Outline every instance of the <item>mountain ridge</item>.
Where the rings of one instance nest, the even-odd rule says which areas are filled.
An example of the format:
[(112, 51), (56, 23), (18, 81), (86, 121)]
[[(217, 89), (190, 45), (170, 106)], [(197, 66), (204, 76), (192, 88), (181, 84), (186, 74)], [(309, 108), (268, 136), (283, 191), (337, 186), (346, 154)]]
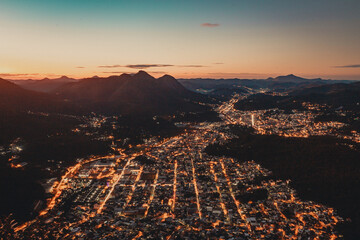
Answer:
[(62, 99), (52, 95), (45, 93), (37, 92), (25, 89), (17, 85), (16, 84), (0, 78), (0, 110), (2, 114), (6, 114), (24, 112), (31, 111), (38, 112), (61, 113), (75, 113), (81, 111), (71, 104), (66, 102)]
[(155, 78), (144, 71), (140, 71), (133, 75), (127, 74), (117, 75), (108, 77), (86, 78), (73, 83), (69, 83), (62, 86), (52, 92), (57, 95), (70, 100), (88, 108), (93, 109), (97, 112), (107, 114), (151, 114), (172, 113), (176, 111), (195, 111), (203, 108), (193, 101), (186, 99), (197, 99), (202, 97), (198, 94), (190, 91), (180, 84), (176, 79), (169, 75), (165, 75), (159, 78)]

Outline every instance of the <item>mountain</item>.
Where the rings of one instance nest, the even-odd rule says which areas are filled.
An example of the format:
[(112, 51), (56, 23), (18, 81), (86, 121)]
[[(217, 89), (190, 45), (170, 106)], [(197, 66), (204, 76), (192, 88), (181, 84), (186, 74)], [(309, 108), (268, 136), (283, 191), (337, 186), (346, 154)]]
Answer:
[(245, 99), (241, 100), (236, 104), (236, 108), (240, 110), (254, 110), (276, 108), (287, 110), (298, 109), (304, 109), (301, 103), (306, 102), (317, 104), (325, 104), (335, 109), (340, 107), (346, 110), (351, 110), (360, 111), (360, 82), (356, 82), (354, 83), (346, 83), (326, 84), (318, 86), (306, 87), (297, 88), (289, 92), (287, 96), (274, 96), (266, 94), (254, 94)]
[(325, 84), (329, 84), (334, 83), (333, 81), (329, 80), (324, 80), (320, 78), (312, 79), (303, 78), (292, 74), (284, 76), (280, 76), (273, 78), (269, 78), (265, 80), (269, 83), (268, 88), (275, 90), (283, 90), (285, 91), (291, 89), (302, 87), (316, 86)]
[(243, 87), (254, 89), (267, 88), (271, 90), (285, 91), (301, 87), (309, 87), (322, 85), (326, 84), (343, 83), (350, 83), (355, 81), (339, 80), (325, 80), (320, 78), (310, 79), (299, 77), (292, 74), (284, 76), (279, 76), (274, 78), (262, 79), (201, 79), (179, 79), (179, 82), (187, 88), (193, 91), (206, 92), (210, 92), (217, 89), (235, 89)]
[(178, 111), (195, 111), (202, 110), (204, 107), (194, 102), (205, 98), (202, 95), (191, 92), (181, 85), (176, 79), (169, 75), (165, 75), (157, 79), (150, 75), (144, 71), (140, 71), (134, 75), (127, 74), (123, 74), (119, 76), (112, 76), (105, 78), (96, 77), (84, 79), (74, 83), (69, 83), (53, 91), (57, 95), (77, 103), (93, 111), (105, 114), (116, 114), (133, 115), (171, 113)]
[(24, 89), (17, 85), (6, 80), (0, 78), (0, 112), (3, 114), (8, 113), (6, 114), (31, 111), (36, 112), (59, 113), (73, 113), (79, 110), (71, 104), (58, 97), (49, 94), (36, 92), (29, 90)]
[(355, 109), (360, 110), (360, 82), (354, 82), (356, 83), (344, 84), (340, 83), (338, 84), (324, 85), (315, 87), (299, 89), (300, 90), (295, 90), (289, 93), (289, 95), (296, 99), (303, 101), (306, 101), (314, 103), (326, 104), (330, 105), (334, 107), (345, 107), (345, 109), (350, 109), (354, 110)]
[(324, 80), (320, 78), (312, 79), (308, 79), (296, 76), (292, 74), (284, 76), (280, 76), (273, 78), (268, 78), (267, 81), (282, 82), (295, 82), (300, 83), (298, 82), (319, 81), (324, 81)]
[(351, 90), (358, 91), (360, 88), (360, 82), (356, 82), (354, 83), (342, 83), (330, 84), (324, 85), (314, 86), (303, 88), (296, 89), (290, 92), (289, 94), (294, 96), (299, 95), (318, 94), (327, 94), (338, 93), (344, 91)]
[(196, 78), (194, 79), (178, 79), (178, 80), (183, 86), (192, 91), (207, 92), (211, 93), (209, 92), (219, 89), (230, 89), (228, 88), (234, 89), (240, 87), (240, 88), (245, 87), (253, 88), (257, 89), (265, 86), (269, 84), (265, 80), (251, 79), (212, 79)]
[(45, 78), (41, 80), (30, 80), (32, 79), (26, 80), (9, 80), (12, 82), (26, 89), (35, 91), (48, 93), (68, 83), (78, 81), (75, 79), (73, 79), (66, 76), (62, 76), (62, 77), (54, 79)]

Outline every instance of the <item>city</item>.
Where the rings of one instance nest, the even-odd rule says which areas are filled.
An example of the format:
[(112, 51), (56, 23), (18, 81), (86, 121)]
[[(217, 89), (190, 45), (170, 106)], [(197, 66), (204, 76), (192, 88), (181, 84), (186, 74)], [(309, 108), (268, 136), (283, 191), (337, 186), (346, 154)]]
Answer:
[(226, 125), (240, 119), (241, 113), (237, 112), (231, 107), (235, 100), (233, 99), (218, 108), (224, 121), (212, 123), (205, 122), (193, 126), (183, 134), (158, 142), (154, 140), (135, 147), (131, 153), (125, 153), (118, 149), (118, 155), (105, 156), (82, 160), (74, 166), (70, 167), (60, 180), (50, 184), (48, 191), (54, 195), (48, 202), (47, 208), (41, 212), (39, 217), (15, 228), (14, 238), (28, 238), (50, 237), (70, 239), (110, 238), (139, 239), (145, 238), (166, 239), (189, 238), (232, 239), (271, 239), (276, 236), (285, 239), (296, 239), (300, 237), (334, 239), (338, 237), (334, 227), (341, 219), (333, 209), (310, 201), (302, 201), (296, 197), (296, 193), (289, 185), (289, 181), (284, 181), (271, 179), (271, 172), (252, 161), (240, 164), (231, 158), (208, 156), (203, 150), (210, 143), (222, 142), (231, 137), (226, 130)]
[(172, 0), (78, 0), (74, 1), (58, 0), (0, 0), (0, 240), (64, 239), (143, 240), (360, 240), (360, 4), (360, 0), (305, 0), (297, 1), (269, 0), (265, 1), (241, 0), (176, 1)]

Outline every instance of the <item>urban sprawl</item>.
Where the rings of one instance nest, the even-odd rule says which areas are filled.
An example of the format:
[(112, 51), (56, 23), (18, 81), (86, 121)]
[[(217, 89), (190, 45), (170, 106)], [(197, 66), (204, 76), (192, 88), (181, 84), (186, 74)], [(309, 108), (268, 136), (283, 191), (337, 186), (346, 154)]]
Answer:
[[(335, 129), (341, 127), (340, 123), (333, 122), (323, 123), (313, 123), (312, 113), (306, 111), (286, 114), (279, 110), (272, 110), (271, 114), (265, 114), (265, 110), (259, 111), (238, 111), (234, 109), (235, 98), (222, 104), (217, 110), (223, 121), (211, 123), (205, 122), (192, 126), (180, 135), (159, 141), (155, 138), (149, 139), (143, 145), (134, 146), (132, 151), (126, 152), (113, 146), (118, 153), (114, 155), (95, 157), (88, 159), (79, 159), (77, 164), (67, 169), (66, 173), (59, 179), (49, 179), (45, 185), (47, 192), (52, 194), (48, 201), (47, 206), (35, 220), (14, 226), (14, 238), (23, 239), (160, 239), (312, 239), (335, 239), (339, 236), (334, 229), (335, 225), (342, 220), (333, 209), (310, 201), (302, 201), (290, 186), (289, 181), (273, 180), (269, 171), (253, 161), (239, 163), (236, 159), (210, 156), (204, 152), (205, 147), (213, 143), (221, 143), (233, 137), (227, 125), (232, 124), (240, 124), (254, 127), (257, 133), (300, 137), (329, 134)], [(96, 123), (101, 125), (102, 118)], [(351, 136), (357, 140), (359, 136)]]

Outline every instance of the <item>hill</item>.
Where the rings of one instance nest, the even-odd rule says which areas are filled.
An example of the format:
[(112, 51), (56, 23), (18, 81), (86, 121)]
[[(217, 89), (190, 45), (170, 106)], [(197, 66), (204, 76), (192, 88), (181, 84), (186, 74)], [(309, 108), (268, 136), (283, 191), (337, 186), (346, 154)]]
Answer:
[(9, 80), (12, 82), (20, 86), (25, 89), (30, 90), (41, 92), (48, 93), (68, 83), (73, 82), (77, 82), (77, 80), (75, 79), (70, 78), (66, 76), (62, 76), (62, 77), (54, 79), (45, 78), (41, 80), (30, 80), (32, 79), (26, 80)]
[(35, 112), (58, 113), (76, 113), (81, 111), (78, 108), (60, 98), (53, 96), (49, 94), (36, 92), (24, 89), (19, 86), (4, 79), (0, 79), (0, 112), (3, 114), (26, 112), (30, 111)]
[(97, 112), (104, 114), (145, 115), (152, 115), (166, 113), (173, 113), (179, 111), (198, 111), (205, 108), (195, 102), (206, 99), (202, 95), (189, 91), (179, 83), (176, 79), (169, 75), (165, 75), (156, 79), (144, 71), (140, 71), (134, 75), (124, 74), (117, 76), (111, 76), (106, 78), (96, 77), (84, 79), (74, 83), (69, 83), (53, 91), (57, 95), (80, 104), (85, 107)]
[(328, 85), (324, 85), (308, 88), (298, 89), (290, 92), (289, 96), (296, 99), (300, 101), (305, 101), (314, 103), (325, 104), (329, 105), (335, 108), (342, 107), (349, 110), (360, 110), (360, 105), (359, 107), (360, 99), (360, 83), (358, 82), (348, 84), (342, 83)]
[(85, 113), (82, 109), (58, 97), (49, 94), (30, 91), (22, 88), (11, 82), (1, 79), (0, 80), (0, 130), (1, 134), (0, 139), (0, 144), (5, 144), (18, 137), (25, 137), (28, 139), (33, 139), (38, 136), (45, 136), (51, 133), (60, 132), (64, 129), (72, 127), (78, 123), (72, 119), (66, 118), (64, 114), (80, 114)]
[(267, 81), (282, 82), (292, 82), (296, 83), (312, 81), (313, 82), (321, 82), (326, 81), (320, 78), (312, 79), (308, 79), (297, 76), (296, 76), (293, 74), (289, 74), (289, 75), (274, 77), (276, 78), (268, 78)]
[(284, 91), (301, 87), (310, 87), (322, 85), (326, 84), (345, 83), (349, 83), (354, 81), (350, 81), (344, 80), (345, 81), (335, 80), (325, 80), (320, 78), (310, 79), (299, 77), (292, 74), (284, 76), (279, 76), (274, 78), (262, 79), (201, 79), (179, 79), (179, 82), (191, 91), (210, 92), (219, 89), (229, 89), (231, 93), (234, 93), (230, 90), (235, 90), (238, 88), (248, 88), (255, 89), (266, 88), (271, 90)]
[(302, 107), (301, 102), (307, 102), (319, 104), (325, 104), (334, 109), (340, 107), (349, 110), (360, 110), (360, 85), (359, 81), (354, 83), (345, 83), (325, 84), (317, 86), (307, 86), (299, 87), (289, 91), (287, 96), (273, 96), (265, 94), (257, 94), (249, 96), (248, 98), (240, 101), (236, 104), (236, 108), (240, 110), (256, 110), (272, 108), (278, 108), (286, 110), (297, 109), (301, 109)]

